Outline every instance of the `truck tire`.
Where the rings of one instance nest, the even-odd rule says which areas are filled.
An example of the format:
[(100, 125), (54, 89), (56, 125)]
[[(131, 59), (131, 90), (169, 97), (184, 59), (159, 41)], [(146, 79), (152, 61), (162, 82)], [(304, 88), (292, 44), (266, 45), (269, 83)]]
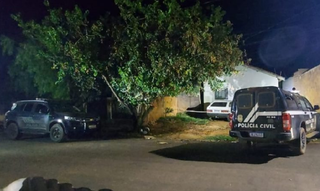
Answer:
[(300, 155), (304, 154), (306, 152), (307, 142), (306, 133), (304, 128), (300, 128), (300, 136), (298, 140), (297, 139), (294, 146), (294, 150), (295, 154)]
[(50, 136), (51, 140), (58, 143), (62, 142), (66, 140), (66, 136), (63, 128), (60, 124), (55, 124), (51, 127), (50, 132)]
[(5, 129), (5, 133), (8, 138), (14, 140), (18, 140), (21, 136), (21, 135), (18, 125), (15, 123), (10, 123)]

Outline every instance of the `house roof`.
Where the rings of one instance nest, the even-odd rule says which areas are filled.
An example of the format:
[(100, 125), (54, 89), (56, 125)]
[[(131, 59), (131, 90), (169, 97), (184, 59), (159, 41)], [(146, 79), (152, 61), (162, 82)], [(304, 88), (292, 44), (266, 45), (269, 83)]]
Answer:
[(249, 65), (244, 65), (244, 67), (250, 68), (259, 72), (261, 72), (277, 78), (279, 81), (284, 81), (285, 79), (285, 77), (281, 76), (271, 72), (264, 70), (260, 68)]

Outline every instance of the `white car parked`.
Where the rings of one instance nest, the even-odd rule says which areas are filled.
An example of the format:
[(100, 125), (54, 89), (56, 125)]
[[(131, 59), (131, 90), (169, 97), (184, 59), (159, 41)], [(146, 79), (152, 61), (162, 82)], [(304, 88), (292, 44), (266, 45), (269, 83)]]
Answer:
[(231, 102), (233, 101), (227, 100), (216, 100), (210, 104), (207, 108), (207, 115), (212, 118), (218, 118), (225, 119), (229, 119), (229, 115), (231, 112)]

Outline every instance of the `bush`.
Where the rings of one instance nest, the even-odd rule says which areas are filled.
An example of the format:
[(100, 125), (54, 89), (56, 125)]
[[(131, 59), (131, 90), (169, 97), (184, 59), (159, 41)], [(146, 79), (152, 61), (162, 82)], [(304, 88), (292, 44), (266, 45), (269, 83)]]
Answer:
[(170, 122), (174, 121), (181, 122), (192, 123), (190, 124), (204, 125), (208, 123), (209, 121), (209, 119), (201, 119), (188, 116), (186, 113), (179, 113), (175, 116), (173, 116), (163, 117), (158, 120), (160, 122), (170, 121)]

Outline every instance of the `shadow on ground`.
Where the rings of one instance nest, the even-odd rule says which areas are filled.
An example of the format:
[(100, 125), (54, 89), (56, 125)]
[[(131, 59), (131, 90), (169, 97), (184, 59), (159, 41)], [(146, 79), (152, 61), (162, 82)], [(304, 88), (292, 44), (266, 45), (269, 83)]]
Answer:
[(221, 163), (237, 163), (260, 164), (266, 163), (275, 158), (281, 157), (285, 158), (289, 157), (294, 156), (290, 148), (286, 145), (279, 145), (259, 146), (253, 150), (249, 150), (243, 149), (239, 143), (235, 143), (219, 142), (220, 143), (212, 142), (204, 142), (200, 143), (191, 143), (174, 147), (157, 150), (150, 152), (152, 153), (161, 156), (174, 159), (188, 161), (218, 162)]
[[(142, 135), (137, 133), (117, 132), (109, 132), (108, 134), (104, 135), (99, 135), (101, 134), (95, 135), (91, 135), (75, 136), (67, 139), (65, 142), (82, 142), (99, 141), (114, 140), (123, 139), (140, 138), (144, 137)], [(40, 135), (23, 134), (17, 141), (36, 142), (50, 142), (54, 143), (50, 138), (49, 134), (41, 135)], [(0, 140), (9, 140), (11, 139), (7, 138), (3, 129), (0, 129)]]

